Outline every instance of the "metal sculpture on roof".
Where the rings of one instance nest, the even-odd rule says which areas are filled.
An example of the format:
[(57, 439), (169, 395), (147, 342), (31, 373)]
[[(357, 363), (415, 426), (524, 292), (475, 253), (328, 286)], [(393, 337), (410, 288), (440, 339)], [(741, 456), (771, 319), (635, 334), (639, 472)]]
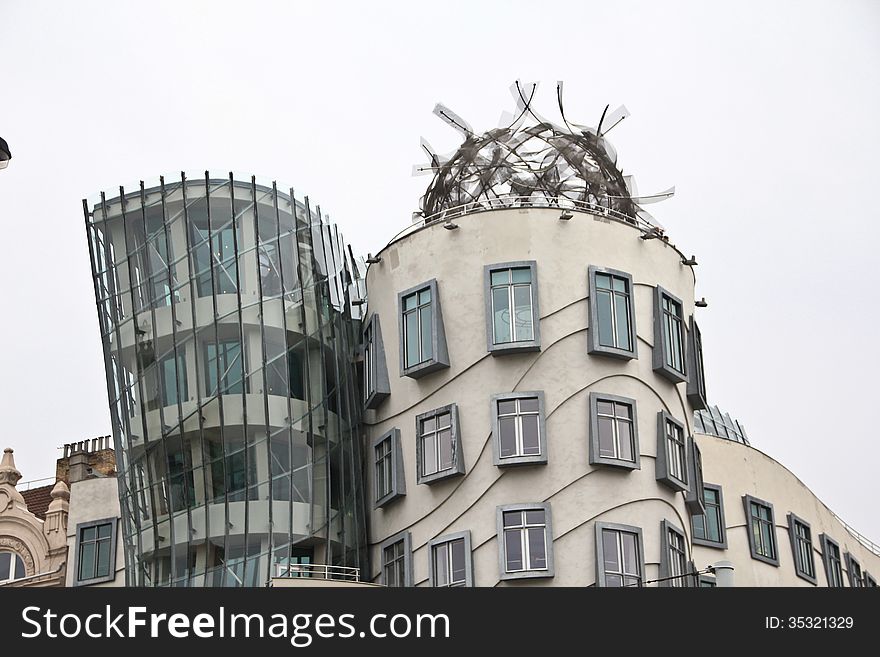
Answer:
[(468, 212), (517, 206), (536, 205), (555, 206), (603, 212), (640, 225), (656, 226), (652, 219), (638, 204), (670, 197), (674, 192), (674, 188), (650, 197), (637, 197), (631, 176), (625, 177), (617, 165), (617, 154), (604, 135), (629, 115), (624, 105), (609, 114), (607, 105), (596, 128), (571, 123), (566, 119), (562, 101), (562, 82), (557, 83), (557, 100), (564, 127), (540, 117), (532, 106), (538, 84), (523, 85), (518, 81), (510, 88), (517, 102), (517, 113), (508, 124), (479, 135), (460, 117), (439, 103), (433, 112), (463, 135), (464, 141), (452, 156), (441, 157), (422, 139), (422, 146), (430, 158), (430, 164), (416, 170), (433, 172), (433, 179), (421, 201), (421, 216), (426, 224), (447, 217), (452, 210)]

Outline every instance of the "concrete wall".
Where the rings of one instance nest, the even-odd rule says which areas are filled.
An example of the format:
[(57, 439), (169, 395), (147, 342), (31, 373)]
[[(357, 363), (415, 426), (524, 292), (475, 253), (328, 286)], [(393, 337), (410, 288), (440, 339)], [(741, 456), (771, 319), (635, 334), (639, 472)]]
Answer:
[[(368, 269), (369, 311), (380, 315), (392, 394), (375, 412), (367, 412), (367, 443), (394, 427), (401, 429), (407, 496), (373, 512), (371, 525), (372, 579), (377, 582), (381, 565), (378, 544), (400, 531), (411, 530), (415, 585), (428, 585), (428, 541), (444, 534), (472, 530), (475, 585), (592, 585), (595, 581), (594, 522), (598, 520), (639, 526), (643, 528), (648, 578), (657, 576), (660, 559), (660, 524), (664, 518), (691, 535), (683, 496), (655, 482), (657, 412), (666, 411), (692, 431), (693, 410), (685, 397), (685, 383), (675, 385), (652, 371), (654, 285), (660, 285), (683, 301), (685, 318), (693, 313), (694, 276), (675, 248), (661, 240), (642, 240), (636, 227), (578, 212), (571, 221), (559, 221), (559, 210), (536, 208), (483, 212), (454, 219), (461, 228), (450, 232), (437, 223), (410, 235), (381, 251), (382, 261)], [(487, 353), (483, 273), (484, 264), (536, 260), (540, 311), (541, 352), (492, 356)], [(496, 533), (496, 505), (549, 501), (552, 510), (555, 578), (500, 582)], [(588, 307), (587, 269), (590, 265), (621, 270), (632, 274), (639, 358), (628, 361), (587, 353)], [(397, 293), (436, 277), (451, 366), (417, 380), (399, 377)], [(493, 466), (489, 398), (496, 393), (539, 390), (545, 392), (549, 463), (504, 469)], [(589, 465), (589, 393), (597, 391), (636, 399), (642, 469), (626, 471)], [(416, 485), (415, 415), (453, 402), (459, 407), (466, 475), (430, 485)], [(369, 492), (374, 490), (371, 453), (368, 449)]]
[(76, 543), (77, 539), (77, 526), (82, 523), (111, 518), (116, 519), (116, 547), (115, 576), (113, 580), (92, 585), (103, 587), (119, 587), (125, 585), (125, 568), (122, 527), (119, 521), (120, 514), (119, 495), (116, 477), (94, 478), (76, 482), (71, 486), (70, 509), (67, 528), (68, 562), (66, 587), (73, 586), (77, 567)]

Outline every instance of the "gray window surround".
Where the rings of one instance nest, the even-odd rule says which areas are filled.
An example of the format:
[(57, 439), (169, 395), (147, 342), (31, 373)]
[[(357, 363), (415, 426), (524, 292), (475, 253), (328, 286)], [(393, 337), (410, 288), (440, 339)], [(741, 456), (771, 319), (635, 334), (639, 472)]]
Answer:
[(839, 543), (823, 532), (820, 536), (820, 543), (822, 551), (823, 563), (828, 587), (834, 587), (832, 573), (831, 555), (829, 549), (829, 545), (835, 547), (838, 553), (837, 560), (837, 573), (841, 588), (844, 586), (843, 574), (842, 570), (843, 566)]
[[(673, 383), (679, 383), (688, 381), (687, 366), (687, 347), (688, 341), (686, 321), (684, 315), (684, 305), (680, 299), (659, 285), (654, 290), (653, 316), (654, 330), (654, 341), (652, 357), (652, 364), (653, 370)], [(682, 354), (682, 364), (684, 371), (680, 372), (666, 364), (665, 356), (669, 348), (664, 336), (663, 325), (663, 309), (662, 300), (664, 296), (679, 304), (682, 310), (681, 329), (683, 333), (681, 346)]]
[[(416, 460), (417, 484), (432, 484), (441, 480), (465, 474), (465, 466), (462, 445), (459, 416), (457, 404), (449, 404), (418, 415), (415, 419), (416, 453)], [(453, 463), (451, 468), (427, 475), (422, 474), (422, 444), (420, 430), (422, 421), (448, 412), (450, 416), (450, 421)]]
[[(373, 486), (374, 508), (382, 508), (399, 498), (406, 495), (405, 468), (402, 453), (401, 435), (399, 428), (393, 428), (372, 441), (371, 448), (371, 462), (373, 466)], [(376, 470), (375, 451), (378, 446), (387, 440), (391, 441), (391, 489), (387, 494), (377, 498), (376, 481)]]
[[(766, 501), (749, 495), (742, 496), (746, 521), (745, 528), (747, 532), (749, 546), (751, 558), (774, 566), (779, 567), (779, 544), (776, 529), (774, 509), (772, 503)], [(758, 553), (752, 529), (752, 525), (751, 504), (754, 503), (765, 507), (769, 510), (771, 533), (771, 538), (773, 542), (773, 550), (776, 557), (769, 557)]]
[[(692, 562), (687, 559), (687, 538), (683, 530), (665, 519), (661, 521), (661, 556), (658, 579), (668, 578), (672, 575), (669, 561), (670, 553), (669, 532), (673, 532), (681, 538), (683, 547), (685, 552), (684, 557), (684, 571), (681, 578), (681, 587), (689, 587), (691, 584), (692, 576), (688, 576), (693, 572)], [(674, 584), (672, 580), (666, 580), (658, 583), (660, 587), (667, 588), (673, 588)]]
[(404, 550), (404, 587), (413, 587), (412, 546), (411, 532), (407, 531), (403, 531), (388, 538), (380, 544), (379, 549), (380, 583), (386, 586), (385, 577), (385, 566), (384, 555), (385, 549), (403, 540)]
[(464, 539), (465, 563), (465, 582), (464, 587), (474, 587), (473, 571), (472, 544), (470, 529), (463, 531), (444, 535), (430, 540), (428, 546), (428, 561), (429, 583), (431, 587), (435, 587), (434, 558), (434, 548), (439, 545), (460, 539)]
[(871, 576), (867, 570), (863, 571), (864, 581), (864, 587), (868, 588), (878, 587), (877, 580), (872, 576)]
[(639, 550), (640, 588), (644, 586), (645, 576), (645, 555), (642, 529), (638, 527), (616, 523), (597, 521), (595, 527), (596, 580), (595, 585), (598, 587), (605, 587), (604, 554), (604, 547), (602, 537), (602, 531), (607, 530), (630, 533), (636, 535), (638, 550)]
[[(595, 266), (588, 266), (589, 321), (587, 335), (589, 354), (604, 355), (627, 360), (638, 359), (636, 321), (634, 291), (632, 277), (629, 273), (609, 268), (603, 268)], [(626, 279), (628, 283), (629, 295), (629, 321), (630, 341), (632, 346), (630, 350), (600, 345), (597, 332), (598, 322), (598, 298), (595, 277), (597, 273)]]
[[(545, 403), (543, 391), (529, 391), (525, 392), (501, 393), (491, 396), (491, 407), (490, 411), (492, 420), (493, 464), (498, 467), (503, 467), (525, 465), (540, 465), (548, 463), (547, 438), (545, 416)], [(498, 401), (520, 399), (528, 399), (537, 397), (538, 403), (538, 413), (539, 443), (540, 453), (536, 455), (525, 455), (506, 457), (501, 458), (501, 447), (498, 414)]]
[[(431, 279), (425, 282), (398, 293), (398, 322), (400, 373), (401, 377), (405, 376), (416, 379), (433, 372), (450, 366), (449, 360), (437, 280)], [(407, 368), (405, 358), (405, 342), (403, 302), (405, 297), (425, 289), (430, 289), (431, 293), (432, 319), (432, 357), (425, 361)]]
[(687, 461), (689, 488), (685, 495), (685, 503), (688, 510), (691, 514), (701, 515), (705, 513), (703, 470), (701, 451), (693, 436), (687, 437)]
[[(847, 551), (844, 556), (848, 580), (851, 588), (859, 588), (864, 586), (864, 580), (860, 562), (853, 557), (851, 553)], [(859, 571), (857, 575), (852, 572), (857, 569)]]
[[(367, 395), (364, 401), (364, 408), (369, 409), (376, 409), (390, 394), (390, 384), (379, 316), (374, 313), (366, 323), (362, 332), (364, 367), (367, 367), (367, 357), (372, 365), (369, 376), (370, 382), (366, 382), (366, 372), (364, 378), (368, 388), (363, 391)], [(371, 341), (367, 340), (367, 335), (371, 335)]]
[(706, 391), (701, 332), (692, 314), (689, 319), (689, 327), (687, 343), (687, 366), (689, 374), (686, 389), (686, 395), (694, 410), (705, 410), (709, 408)]
[[(75, 531), (76, 540), (72, 567), (74, 569), (73, 586), (91, 585), (115, 580), (116, 574), (116, 558), (118, 518), (112, 517), (77, 524)], [(84, 580), (79, 580), (80, 564), (80, 553), (81, 533), (83, 529), (100, 526), (100, 525), (111, 524), (110, 549), (110, 554), (109, 558), (110, 568), (108, 575)]]
[[(688, 438), (685, 425), (674, 418), (665, 411), (659, 411), (657, 417), (657, 449), (655, 465), (655, 479), (677, 492), (686, 492), (690, 489), (687, 478), (688, 460)], [(667, 457), (666, 442), (666, 425), (668, 421), (681, 429), (685, 450), (683, 467), (684, 467), (683, 480), (670, 473)]]
[[(603, 393), (591, 392), (589, 398), (590, 435), (589, 446), (589, 463), (593, 465), (604, 465), (631, 470), (640, 470), (640, 450), (638, 432), (638, 424), (636, 400), (625, 397)], [(633, 461), (601, 456), (598, 415), (598, 403), (600, 399), (629, 405), (632, 413), (632, 423)]]
[[(537, 578), (552, 578), (555, 574), (552, 522), (552, 516), (550, 503), (523, 503), (503, 505), (496, 507), (496, 522), (499, 568), (499, 575), (501, 580), (511, 580)], [(509, 511), (527, 511), (530, 510), (544, 510), (546, 556), (547, 568), (540, 570), (529, 570), (510, 572), (506, 571), (506, 548), (504, 536), (503, 513)]]
[(728, 546), (724, 511), (722, 486), (703, 482), (703, 488), (715, 491), (718, 495), (719, 517), (719, 529), (721, 541), (717, 542), (708, 539), (698, 538), (693, 530), (693, 517), (692, 520), (692, 535), (691, 540), (692, 544), (708, 547), (723, 549), (727, 549)]
[[(484, 266), (484, 298), (486, 318), (487, 351), (493, 355), (501, 355), (513, 353), (539, 351), (541, 347), (539, 302), (537, 268), (536, 261), (514, 261)], [(491, 273), (495, 271), (514, 268), (529, 268), (531, 275), (531, 295), (533, 339), (529, 341), (521, 341), (495, 344), (494, 340), (491, 289)]]
[[(798, 577), (817, 586), (816, 568), (814, 556), (814, 549), (812, 531), (809, 523), (791, 512), (787, 514), (788, 531), (792, 549), (793, 561), (796, 573)], [(801, 568), (798, 545), (799, 540), (795, 530), (795, 523), (799, 523), (807, 529), (810, 541), (809, 554), (813, 575), (811, 575)]]

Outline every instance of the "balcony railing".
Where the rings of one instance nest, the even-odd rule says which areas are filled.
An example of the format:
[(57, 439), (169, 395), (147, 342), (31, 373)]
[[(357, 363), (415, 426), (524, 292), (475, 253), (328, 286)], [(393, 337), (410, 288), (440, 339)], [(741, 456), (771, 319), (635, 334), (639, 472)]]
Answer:
[(325, 565), (323, 564), (275, 564), (275, 577), (288, 579), (297, 578), (307, 578), (342, 581), (356, 582), (360, 581), (359, 573), (360, 569), (355, 567)]

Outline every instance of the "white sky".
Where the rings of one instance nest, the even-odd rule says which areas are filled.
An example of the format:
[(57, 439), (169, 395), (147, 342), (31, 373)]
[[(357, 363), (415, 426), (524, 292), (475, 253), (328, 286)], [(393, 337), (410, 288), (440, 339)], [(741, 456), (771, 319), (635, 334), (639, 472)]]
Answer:
[(440, 100), (483, 131), (514, 105), (507, 88), (516, 78), (541, 82), (538, 110), (555, 119), (554, 82), (564, 79), (567, 117), (579, 123), (595, 124), (605, 104), (626, 104), (633, 115), (611, 133), (624, 173), (635, 175), (643, 194), (676, 185), (677, 197), (650, 208), (680, 248), (697, 256), (697, 298), (705, 296), (711, 305), (700, 313), (710, 399), (744, 423), (753, 444), (786, 465), (840, 516), (876, 541), (880, 540), (880, 439), (870, 418), (877, 403), (878, 313), (875, 198), (880, 140), (880, 2), (595, 2), (203, 2), (50, 2), (0, 0), (0, 134), (9, 141), (14, 161), (0, 175), (0, 290), (0, 447), (12, 446), (25, 480), (53, 475), (58, 445), (110, 432), (108, 405), (80, 199), (105, 188), (183, 169), (251, 172), (291, 184), (331, 214), (358, 252), (376, 251), (409, 220), (429, 179), (410, 175), (424, 159), (418, 140), (423, 135), (441, 152), (453, 151), (459, 136), (430, 113)]

